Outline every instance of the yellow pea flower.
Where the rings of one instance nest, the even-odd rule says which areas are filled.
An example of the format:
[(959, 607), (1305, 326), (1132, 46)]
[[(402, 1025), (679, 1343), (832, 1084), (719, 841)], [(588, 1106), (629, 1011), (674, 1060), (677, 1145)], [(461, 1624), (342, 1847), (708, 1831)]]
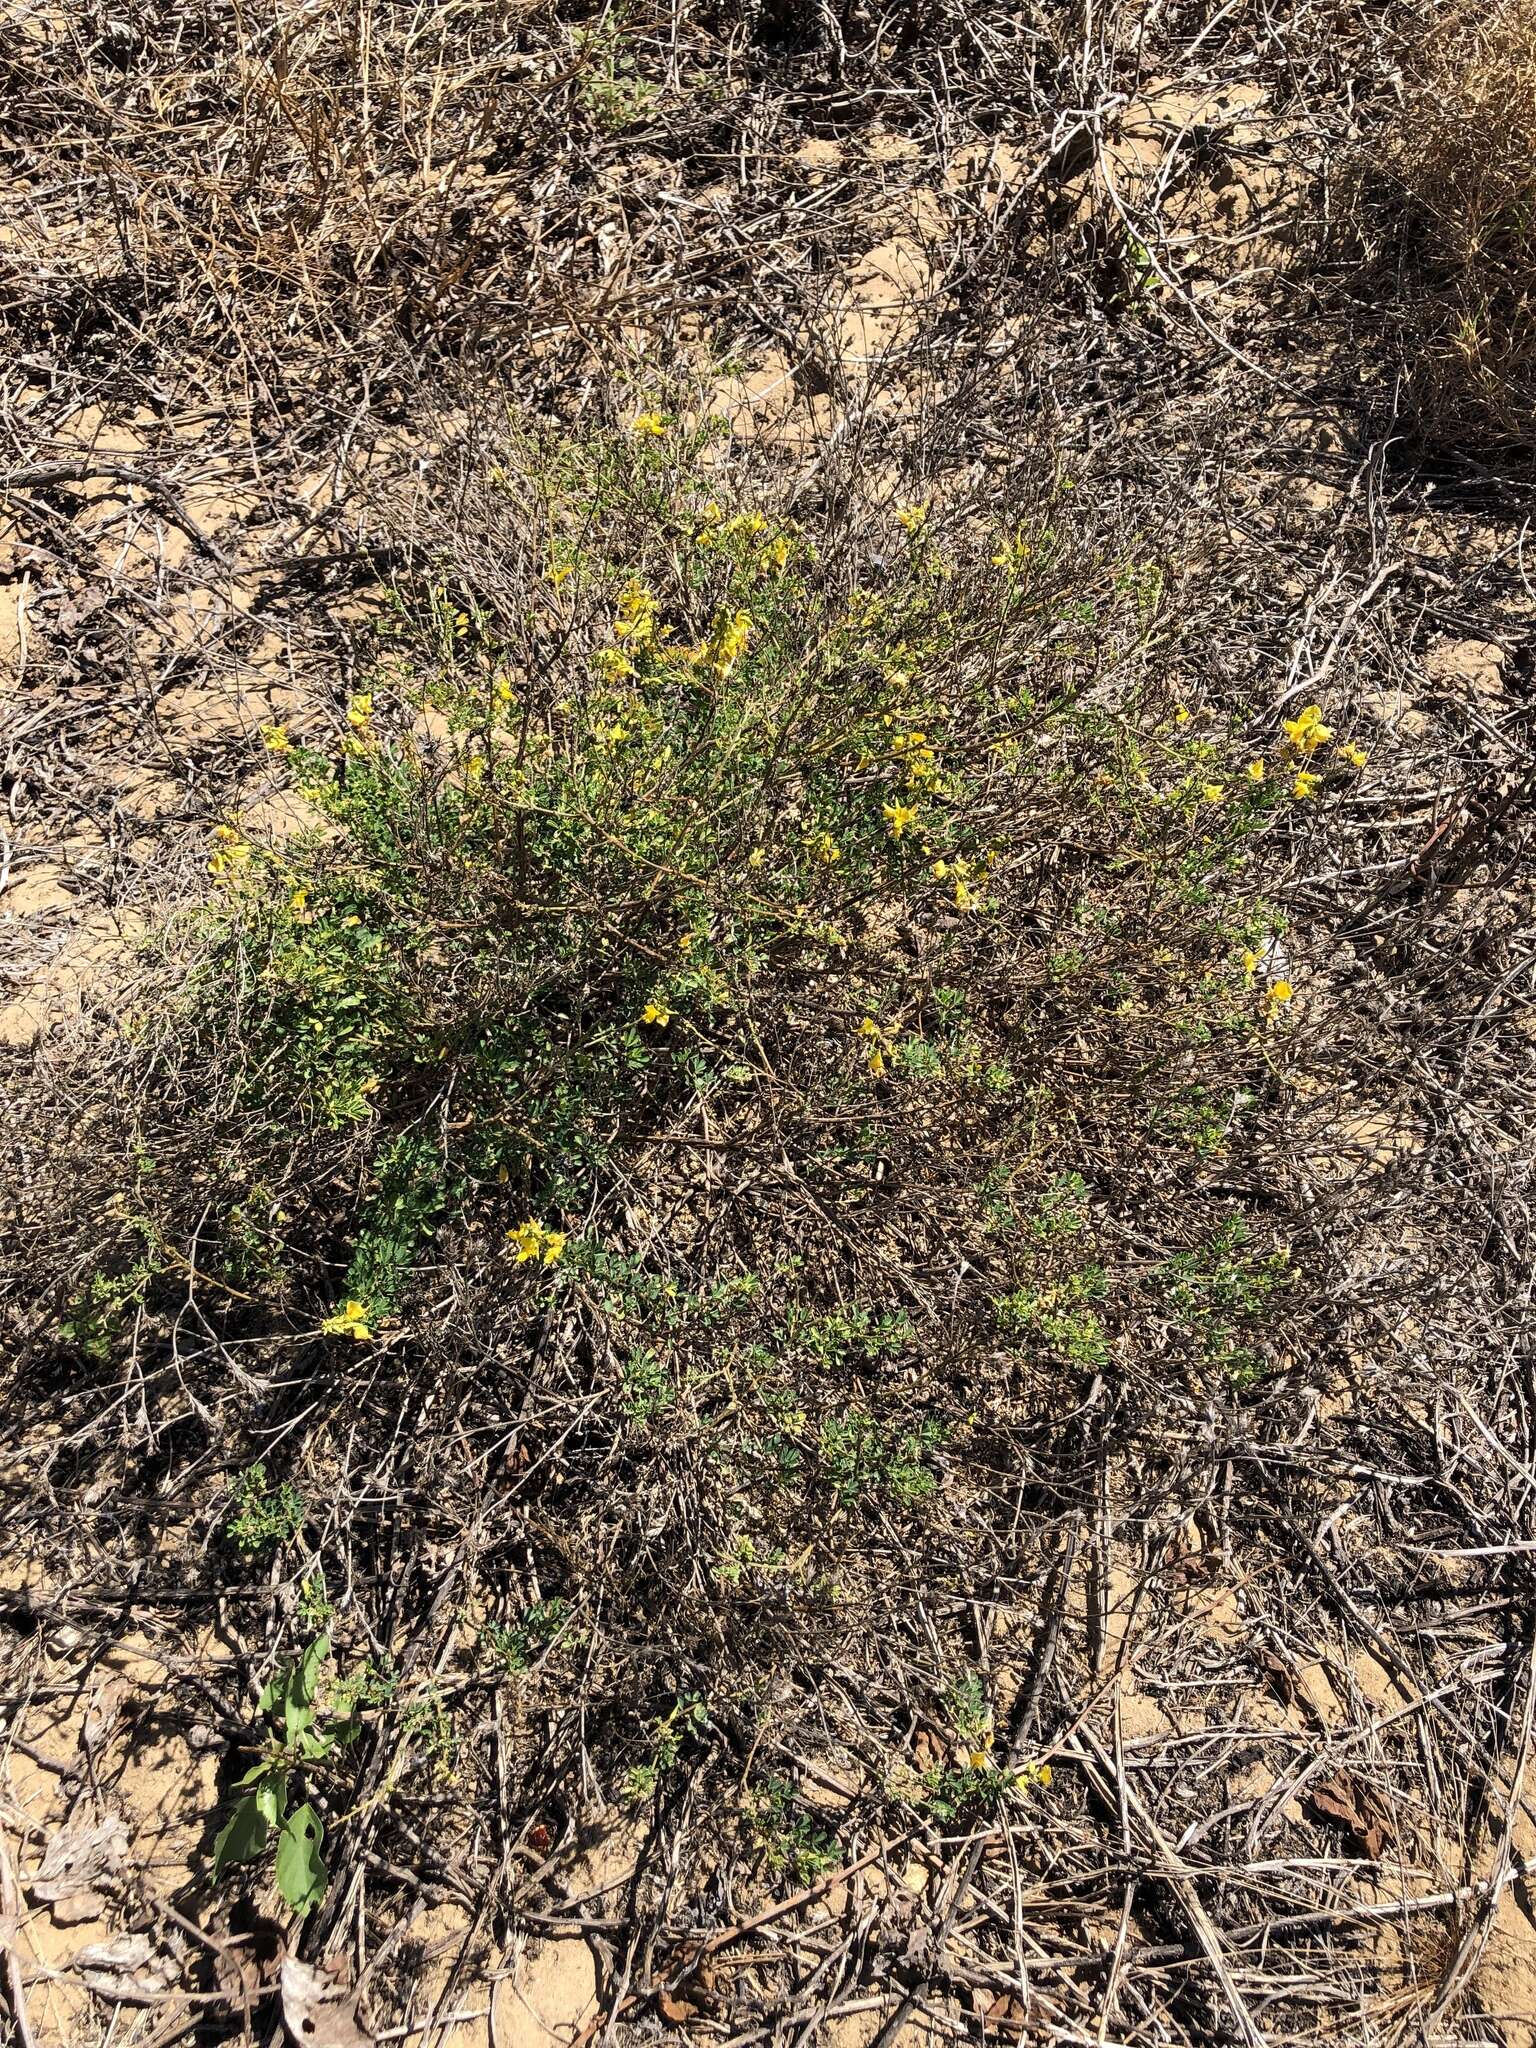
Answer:
[(906, 831), (916, 820), (918, 814), (915, 809), (896, 801), (890, 801), (882, 804), (882, 813), (888, 824), (891, 836), (899, 841)]
[(368, 1341), (372, 1335), (365, 1305), (358, 1300), (347, 1300), (342, 1307), (322, 1323), (323, 1334), (349, 1336), (357, 1341)]
[(1281, 721), (1289, 748), (1296, 754), (1309, 757), (1333, 737), (1332, 730), (1323, 722), (1321, 708), (1316, 704), (1309, 704), (1293, 719)]
[(516, 1262), (520, 1264), (529, 1262), (538, 1258), (541, 1249), (543, 1234), (542, 1227), (530, 1218), (508, 1233), (508, 1239), (515, 1249)]

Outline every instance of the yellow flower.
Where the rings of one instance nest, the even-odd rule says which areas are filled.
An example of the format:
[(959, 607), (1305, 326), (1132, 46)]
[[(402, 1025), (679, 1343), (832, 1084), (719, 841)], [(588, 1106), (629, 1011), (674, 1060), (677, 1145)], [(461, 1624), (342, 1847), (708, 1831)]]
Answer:
[(639, 646), (654, 645), (656, 636), (658, 606), (655, 598), (639, 579), (632, 579), (621, 597), (614, 625), (614, 635), (619, 640), (631, 639)]
[(954, 900), (956, 907), (962, 910), (973, 910), (981, 907), (981, 899), (969, 886), (963, 876), (957, 876), (954, 889)]
[(1366, 766), (1368, 758), (1367, 752), (1354, 743), (1345, 743), (1337, 747), (1337, 755), (1358, 771)]
[(916, 821), (917, 813), (913, 808), (896, 801), (890, 801), (882, 804), (882, 812), (888, 824), (891, 836), (900, 841), (906, 830)]
[(285, 727), (279, 723), (265, 726), (262, 730), (262, 739), (267, 750), (277, 753), (287, 753), (293, 751), (293, 743)]
[(768, 573), (779, 574), (786, 568), (792, 549), (792, 540), (788, 534), (778, 534), (763, 550), (759, 558), (759, 567)]
[(666, 418), (660, 413), (653, 410), (639, 413), (631, 423), (630, 432), (642, 437), (662, 437), (667, 429)]
[(642, 1023), (648, 1025), (665, 1026), (670, 1022), (671, 1012), (663, 1002), (659, 1004), (653, 1000), (647, 1003), (642, 1014)]
[(808, 851), (815, 860), (824, 865), (834, 865), (842, 860), (842, 850), (827, 832), (823, 830), (808, 837), (805, 843)]
[(1305, 770), (1300, 770), (1296, 775), (1292, 786), (1294, 795), (1299, 799), (1304, 800), (1311, 798), (1321, 786), (1322, 779), (1318, 774)]
[(1192, 715), (1188, 707), (1181, 702), (1175, 706), (1174, 721), (1177, 725), (1182, 725), (1190, 721)]
[(1294, 991), (1292, 985), (1284, 979), (1275, 981), (1269, 988), (1266, 995), (1266, 1002), (1272, 1011), (1286, 1005), (1293, 999)]
[(232, 881), (251, 859), (252, 849), (235, 827), (225, 824), (215, 827), (213, 836), (218, 848), (211, 857), (207, 865), (208, 872), (213, 879), (221, 882)]
[(889, 1036), (872, 1017), (865, 1016), (858, 1027), (858, 1035), (868, 1042), (867, 1064), (871, 1072), (877, 1076), (883, 1075), (886, 1069), (885, 1053), (890, 1043)]
[(355, 693), (350, 699), (346, 711), (347, 722), (359, 733), (367, 732), (373, 713), (373, 699), (371, 693)]
[(508, 1240), (515, 1248), (516, 1263), (520, 1264), (540, 1260), (547, 1266), (557, 1264), (567, 1244), (567, 1233), (548, 1229), (534, 1219), (529, 1219), (508, 1233)]
[(1303, 757), (1310, 757), (1321, 746), (1333, 737), (1332, 730), (1323, 723), (1321, 709), (1317, 704), (1309, 704), (1293, 719), (1282, 721), (1282, 727), (1290, 750)]
[(1265, 762), (1261, 759), (1254, 759), (1248, 763), (1245, 772), (1248, 779), (1255, 783), (1263, 783), (1266, 775)]
[(722, 614), (715, 626), (707, 650), (711, 668), (716, 677), (723, 680), (728, 676), (748, 644), (754, 624), (750, 612), (739, 610), (732, 614)]
[(752, 869), (760, 869), (764, 864), (766, 857), (766, 849), (760, 845), (753, 848), (748, 856), (747, 865)]
[(1222, 802), (1226, 793), (1225, 786), (1218, 783), (1205, 783), (1202, 787), (1202, 796), (1207, 803), (1218, 804)]
[(324, 1320), (322, 1327), (323, 1334), (348, 1336), (358, 1341), (367, 1341), (372, 1337), (372, 1332), (367, 1319), (367, 1309), (361, 1301), (347, 1300), (343, 1307)]
[(508, 1233), (509, 1240), (515, 1248), (516, 1262), (520, 1264), (529, 1262), (539, 1257), (543, 1238), (542, 1226), (530, 1218)]
[(547, 572), (547, 579), (554, 588), (558, 589), (574, 572), (574, 564), (562, 564), (552, 563)]
[(1242, 967), (1245, 974), (1250, 977), (1255, 974), (1260, 964), (1261, 957), (1255, 950), (1249, 949), (1242, 954)]
[(928, 511), (926, 506), (918, 504), (911, 504), (897, 509), (895, 515), (897, 522), (907, 533), (915, 535), (921, 531), (927, 521)]

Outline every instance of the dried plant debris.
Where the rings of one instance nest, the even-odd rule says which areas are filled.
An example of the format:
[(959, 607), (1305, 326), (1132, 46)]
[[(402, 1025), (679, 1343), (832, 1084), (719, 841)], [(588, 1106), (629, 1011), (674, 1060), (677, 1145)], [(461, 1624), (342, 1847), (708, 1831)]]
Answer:
[(1532, 1713), (1533, 615), (1520, 406), (1521, 172), (1489, 110), (1523, 103), (1521, 11), (1172, 7), (507, 9), (156, 8), (30, 10), (0, 43), (7, 178), (0, 200), (0, 929), (7, 1205), (0, 1459), (0, 1994), (23, 2048), (184, 2041), (704, 2041), (1536, 2042)]

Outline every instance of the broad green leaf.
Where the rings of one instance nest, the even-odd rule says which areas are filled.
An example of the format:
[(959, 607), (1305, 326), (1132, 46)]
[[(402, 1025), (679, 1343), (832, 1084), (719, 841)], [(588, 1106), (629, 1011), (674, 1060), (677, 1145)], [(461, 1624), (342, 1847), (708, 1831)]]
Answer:
[(245, 1794), (236, 1801), (228, 1820), (214, 1842), (213, 1876), (217, 1880), (230, 1864), (251, 1859), (261, 1853), (268, 1839), (269, 1823), (260, 1806), (260, 1791)]
[(324, 1894), (327, 1874), (320, 1852), (323, 1830), (319, 1816), (311, 1805), (304, 1803), (290, 1814), (279, 1832), (275, 1860), (275, 1873), (279, 1889), (290, 1909), (299, 1914), (306, 1913), (319, 1903)]

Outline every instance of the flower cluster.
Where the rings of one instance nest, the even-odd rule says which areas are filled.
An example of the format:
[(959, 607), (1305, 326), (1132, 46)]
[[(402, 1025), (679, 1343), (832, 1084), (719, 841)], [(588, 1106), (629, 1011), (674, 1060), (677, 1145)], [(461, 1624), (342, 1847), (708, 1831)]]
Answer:
[[(1307, 765), (1327, 743), (1334, 740), (1334, 731), (1324, 721), (1321, 707), (1315, 703), (1306, 705), (1294, 718), (1282, 721), (1286, 753), (1297, 766), (1291, 790), (1298, 799), (1306, 800), (1316, 794), (1323, 781), (1321, 773)], [(1357, 772), (1366, 766), (1368, 754), (1354, 742), (1338, 742), (1334, 748), (1336, 757)], [(1262, 779), (1262, 763), (1258, 763), (1261, 775), (1254, 779)]]
[(960, 910), (977, 910), (982, 908), (983, 900), (971, 883), (972, 863), (963, 857), (948, 859), (940, 857), (933, 862), (932, 871), (936, 879), (942, 881), (953, 880), (953, 901)]
[(613, 630), (617, 640), (630, 642), (636, 648), (654, 647), (658, 637), (658, 606), (655, 596), (636, 578), (627, 585), (620, 599)]
[(876, 1077), (882, 1076), (886, 1069), (887, 1056), (892, 1052), (892, 1039), (872, 1017), (865, 1016), (858, 1028), (858, 1034), (867, 1044), (867, 1066)]
[(226, 884), (235, 880), (249, 863), (252, 852), (251, 846), (236, 828), (223, 823), (214, 830), (216, 849), (208, 863), (208, 872), (215, 881)]
[(702, 653), (716, 679), (723, 680), (729, 676), (748, 645), (755, 624), (750, 614), (745, 609), (732, 612), (722, 612)]
[(939, 777), (935, 753), (926, 733), (919, 729), (895, 735), (892, 741), (892, 752), (905, 770), (907, 783), (910, 788), (928, 788), (933, 786)]
[(346, 1336), (358, 1341), (368, 1341), (373, 1333), (368, 1320), (368, 1312), (364, 1303), (354, 1299), (350, 1299), (322, 1323), (322, 1332), (327, 1335)]
[(533, 1219), (528, 1219), (507, 1234), (515, 1250), (516, 1263), (521, 1264), (538, 1261), (547, 1266), (558, 1264), (567, 1243), (567, 1233), (550, 1229)]

